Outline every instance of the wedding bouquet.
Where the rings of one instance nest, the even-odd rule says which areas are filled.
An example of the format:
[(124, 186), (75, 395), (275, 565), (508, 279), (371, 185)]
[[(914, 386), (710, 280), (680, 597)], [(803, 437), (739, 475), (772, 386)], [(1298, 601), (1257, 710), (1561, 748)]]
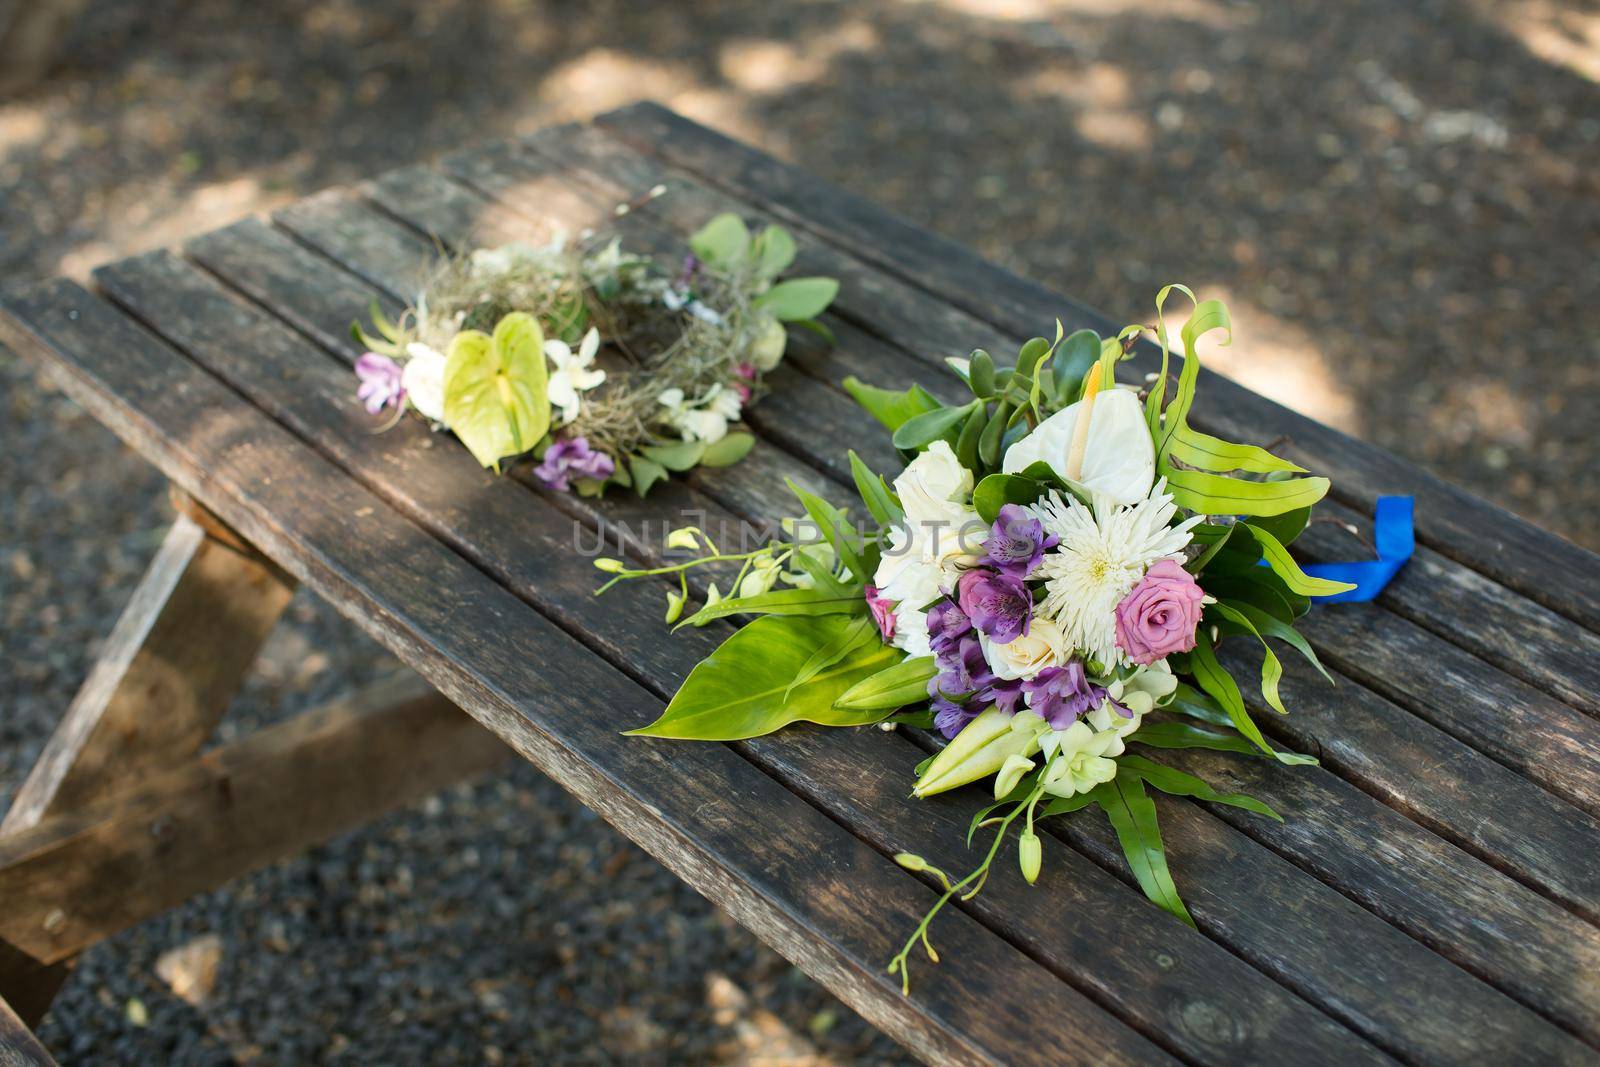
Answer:
[[(692, 237), (683, 263), (669, 266), (625, 252), (617, 240), (570, 243), (562, 236), (543, 246), (520, 244), (478, 250), (444, 261), (396, 323), (372, 307), (373, 337), (355, 323), (351, 332), (369, 351), (357, 361), (358, 397), (370, 413), (415, 411), (437, 428), (451, 430), (486, 468), (527, 452), (540, 461), (532, 472), (548, 488), (598, 495), (611, 485), (631, 486), (642, 496), (670, 471), (737, 463), (753, 446), (754, 436), (737, 428), (744, 407), (755, 399), (787, 348), (787, 322), (828, 333), (815, 319), (837, 294), (837, 281), (821, 277), (778, 280), (797, 254), (792, 237), (774, 225), (752, 236), (737, 215), (718, 216)], [(604, 352), (615, 366), (608, 370), (596, 361)]]
[[(886, 390), (847, 379), (846, 388), (888, 431), (907, 463), (890, 483), (849, 454), (862, 506), (873, 522), (860, 529), (836, 506), (796, 487), (806, 520), (787, 523), (788, 535), (744, 554), (722, 552), (701, 529), (676, 530), (668, 544), (695, 551), (685, 562), (643, 570), (606, 558), (596, 564), (620, 579), (671, 574), (668, 620), (678, 620), (689, 596), (688, 571), (710, 563), (741, 564), (729, 596), (711, 585), (706, 604), (684, 622), (698, 626), (730, 615), (758, 615), (696, 667), (657, 721), (633, 733), (661, 737), (730, 740), (760, 735), (799, 720), (834, 726), (904, 723), (936, 730), (949, 744), (917, 768), (910, 792), (920, 799), (988, 778), (994, 801), (974, 814), (970, 836), (990, 828), (994, 838), (978, 867), (956, 880), (909, 853), (895, 857), (907, 869), (930, 872), (945, 891), (889, 967), (908, 984), (909, 954), (919, 941), (936, 961), (927, 933), (930, 921), (953, 896), (978, 892), (1007, 834), (1016, 829), (1021, 872), (1031, 884), (1041, 871), (1040, 819), (1095, 804), (1108, 816), (1138, 882), (1152, 902), (1192, 924), (1170, 876), (1149, 788), (1278, 816), (1254, 798), (1226, 793), (1153, 757), (1158, 750), (1194, 747), (1256, 753), (1293, 765), (1313, 760), (1274, 748), (1252, 719), (1240, 687), (1215, 652), (1224, 639), (1246, 639), (1260, 651), (1259, 690), (1263, 704), (1282, 714), (1275, 638), (1323, 668), (1293, 624), (1315, 598), (1353, 587), (1306, 573), (1287, 552), (1330, 483), (1258, 447), (1219, 440), (1188, 425), (1199, 371), (1195, 342), (1213, 330), (1232, 340), (1225, 305), (1170, 285), (1155, 300), (1163, 368), (1142, 390), (1115, 382), (1114, 371), (1145, 327), (1134, 325), (1107, 339), (1086, 330), (1027, 341), (1008, 367), (981, 350), (951, 363), (973, 394), (965, 404), (943, 405), (924, 389)], [(1186, 359), (1170, 396), (1164, 303), (1175, 288), (1196, 304), (1181, 334)]]

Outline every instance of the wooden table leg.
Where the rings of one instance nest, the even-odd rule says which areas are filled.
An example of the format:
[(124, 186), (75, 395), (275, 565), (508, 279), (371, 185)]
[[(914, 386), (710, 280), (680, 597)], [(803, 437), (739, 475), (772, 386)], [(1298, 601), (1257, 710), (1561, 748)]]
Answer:
[(183, 764), (207, 741), (293, 593), (295, 582), (214, 520), (215, 532), (182, 510), (91, 671), (0, 824), (0, 836), (26, 829), (48, 815), (74, 810), (107, 798), (143, 776)]

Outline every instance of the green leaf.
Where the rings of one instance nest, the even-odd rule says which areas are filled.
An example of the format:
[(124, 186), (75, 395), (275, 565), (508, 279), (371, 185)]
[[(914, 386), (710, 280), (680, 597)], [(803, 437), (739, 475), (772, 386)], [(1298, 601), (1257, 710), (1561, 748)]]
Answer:
[(1177, 460), (1191, 467), (1218, 473), (1241, 471), (1256, 473), (1284, 472), (1305, 473), (1305, 468), (1278, 457), (1257, 446), (1233, 443), (1202, 433), (1184, 424), (1176, 430), (1169, 443), (1168, 458)]
[(804, 329), (815, 334), (824, 340), (829, 346), (836, 345), (836, 337), (830, 327), (815, 319), (800, 319), (791, 321), (791, 325)]
[(835, 704), (842, 709), (866, 711), (898, 708), (927, 699), (927, 684), (939, 673), (933, 657), (925, 656), (904, 659), (859, 682), (837, 699)]
[[(1226, 307), (1222, 302), (1212, 299), (1199, 302), (1181, 331), (1185, 357), (1176, 394), (1164, 413), (1156, 440), (1158, 457), (1164, 459), (1168, 456), (1172, 440), (1179, 430), (1187, 426), (1187, 415), (1193, 403), (1200, 367), (1196, 349), (1199, 338), (1214, 329), (1223, 329), (1229, 334), (1223, 345), (1231, 343), (1231, 319)], [(1166, 369), (1165, 348), (1162, 372)], [(1171, 287), (1162, 291), (1159, 301)], [(1186, 293), (1193, 299), (1193, 294), (1185, 289)]]
[(1245, 527), (1261, 547), (1262, 557), (1292, 592), (1307, 596), (1324, 596), (1356, 588), (1353, 584), (1309, 576), (1305, 574), (1280, 541), (1265, 529), (1250, 523), (1244, 523)]
[(997, 520), (1000, 509), (1006, 504), (1033, 504), (1044, 494), (1044, 485), (1033, 479), (1018, 474), (990, 474), (979, 481), (973, 492), (973, 505), (980, 518), (986, 523), (992, 524)]
[(898, 524), (903, 517), (903, 510), (899, 502), (882, 477), (871, 470), (853, 449), (848, 451), (853, 480), (866, 508), (880, 527), (887, 529)]
[(1296, 765), (1316, 762), (1312, 757), (1276, 750), (1266, 741), (1259, 728), (1249, 715), (1237, 685), (1217, 661), (1213, 649), (1202, 640), (1189, 655), (1191, 668), (1198, 683), (1227, 713), (1234, 727), (1262, 751), (1287, 765)]
[(1068, 798), (1054, 798), (1039, 808), (1036, 818), (1045, 818), (1051, 816), (1065, 814), (1079, 810), (1097, 801), (1093, 791), (1086, 793), (1080, 793)]
[(641, 453), (670, 471), (687, 471), (695, 466), (706, 452), (707, 447), (703, 441), (694, 440), (661, 445), (650, 445), (639, 448)]
[(1258, 517), (1251, 520), (1251, 524), (1269, 533), (1284, 546), (1288, 546), (1299, 537), (1309, 523), (1311, 508), (1307, 507), (1276, 516)]
[(1280, 714), (1287, 714), (1279, 693), (1279, 686), (1282, 674), (1281, 662), (1247, 615), (1219, 601), (1206, 609), (1207, 613), (1215, 613), (1231, 621), (1256, 637), (1264, 652), (1261, 674), (1261, 692), (1269, 706)]
[(911, 451), (919, 450), (937, 440), (944, 439), (954, 442), (958, 427), (970, 414), (977, 401), (957, 407), (942, 407), (913, 416), (893, 431), (892, 441), (895, 447)]
[(969, 384), (975, 395), (981, 398), (987, 398), (994, 393), (995, 387), (993, 358), (984, 350), (978, 349), (971, 354), (969, 366)]
[(803, 277), (779, 282), (752, 302), (752, 306), (767, 311), (781, 321), (795, 321), (813, 319), (828, 307), (837, 295), (840, 283), (835, 279), (824, 277)]
[(1197, 748), (1262, 755), (1258, 748), (1236, 733), (1222, 733), (1202, 728), (1189, 723), (1176, 721), (1145, 722), (1126, 739), (1129, 743), (1137, 743), (1163, 749), (1178, 749)]
[(1241, 808), (1283, 822), (1282, 817), (1265, 803), (1243, 794), (1221, 794), (1203, 780), (1195, 776), (1136, 755), (1124, 755), (1118, 759), (1119, 774), (1130, 771), (1155, 788), (1170, 795), (1187, 796), (1210, 802)]
[(689, 239), (689, 247), (698, 258), (715, 269), (726, 271), (736, 268), (745, 260), (750, 244), (749, 231), (742, 219), (734, 213), (724, 213), (713, 218)]
[(1050, 352), (1051, 346), (1049, 341), (1042, 337), (1035, 337), (1024, 343), (1019, 350), (1015, 367), (1015, 373), (1022, 377), (1032, 378), (1035, 369), (1041, 360)]
[(746, 597), (726, 598), (705, 606), (677, 626), (702, 626), (711, 621), (727, 616), (741, 614), (800, 615), (813, 616), (840, 614), (856, 614), (868, 610), (863, 596), (819, 588), (791, 588), (774, 590)]
[(1134, 875), (1140, 886), (1151, 901), (1192, 927), (1195, 923), (1180, 898), (1168, 868), (1154, 803), (1145, 791), (1138, 775), (1119, 775), (1093, 790), (1096, 801), (1106, 813)]
[(700, 460), (701, 465), (710, 468), (717, 468), (730, 466), (742, 460), (751, 450), (755, 442), (754, 434), (732, 431), (718, 441), (706, 446)]
[(1192, 303), (1198, 303), (1196, 296), (1188, 287), (1175, 283), (1164, 286), (1158, 293), (1155, 301), (1157, 314), (1157, 338), (1161, 347), (1162, 357), (1158, 377), (1149, 390), (1145, 408), (1146, 420), (1152, 435), (1159, 446), (1162, 439), (1163, 423), (1163, 407), (1165, 403), (1170, 361), (1170, 346), (1164, 318), (1164, 302), (1175, 288), (1188, 296)]
[(628, 461), (635, 490), (640, 497), (644, 497), (655, 482), (669, 477), (666, 468), (652, 460), (635, 454)]
[(881, 644), (876, 623), (868, 614), (853, 618), (846, 628), (836, 639), (818, 648), (799, 670), (784, 693), (784, 700), (788, 699), (796, 687), (808, 683), (822, 671), (838, 663), (851, 653), (871, 643)]
[(796, 245), (791, 235), (779, 226), (768, 226), (757, 235), (751, 249), (751, 257), (754, 261), (757, 276), (764, 279), (775, 278), (792, 264), (796, 255)]
[(452, 340), (444, 371), (444, 409), (446, 421), (483, 467), (498, 466), (498, 460), (532, 450), (550, 428), (550, 408), (547, 393), (547, 373), (542, 333), (536, 319), (526, 313), (514, 312), (499, 320), (492, 337), (474, 329), (460, 332)]
[(1248, 603), (1286, 623), (1290, 623), (1309, 609), (1310, 599), (1286, 590), (1279, 578), (1268, 568), (1253, 566), (1230, 571), (1214, 564), (1204, 579), (1203, 586), (1208, 593), (1220, 599)]
[(978, 449), (980, 439), (986, 424), (986, 414), (984, 402), (975, 401), (959, 436), (955, 448), (955, 453), (960, 464), (969, 471), (977, 469), (979, 465)]
[(1076, 331), (1065, 338), (1054, 357), (1052, 367), (1055, 380), (1058, 402), (1061, 407), (1065, 407), (1079, 400), (1083, 379), (1100, 358), (1101, 350), (1101, 340), (1093, 330), (1085, 329)]
[(1251, 604), (1232, 601), (1220, 601), (1233, 610), (1245, 615), (1261, 635), (1275, 637), (1284, 641), (1299, 652), (1331, 684), (1336, 684), (1333, 678), (1322, 665), (1313, 648), (1294, 628), (1271, 614)]
[(1163, 466), (1159, 472), (1167, 477), (1169, 490), (1178, 506), (1193, 512), (1212, 515), (1273, 516), (1309, 506), (1322, 498), (1330, 488), (1328, 479), (1321, 477), (1296, 478), (1277, 481), (1255, 481), (1191, 470)]
[(934, 396), (916, 384), (903, 391), (886, 390), (865, 384), (852, 375), (842, 381), (845, 391), (878, 421), (892, 432), (897, 430), (914, 416), (939, 409), (942, 405)]
[(856, 683), (875, 674), (901, 652), (875, 643), (849, 653), (837, 662), (816, 672), (809, 682), (790, 691), (790, 683), (819, 650), (835, 644), (852, 623), (848, 617), (765, 616), (740, 629), (693, 669), (662, 715), (653, 724), (627, 733), (646, 736), (727, 741), (766, 735), (794, 721), (808, 721), (830, 726), (862, 725), (883, 719), (883, 711), (851, 711), (834, 708), (836, 699)]
[(872, 573), (859, 551), (860, 533), (839, 509), (827, 501), (803, 489), (791, 480), (786, 480), (789, 487), (803, 505), (809, 517), (835, 551), (837, 557), (857, 579), (864, 582), (872, 579)]
[(1002, 400), (989, 420), (979, 441), (979, 458), (985, 468), (996, 468), (1000, 466), (1003, 455), (1003, 439), (1007, 421), (1011, 408), (1009, 402)]
[(1180, 681), (1168, 703), (1162, 706), (1164, 710), (1180, 713), (1199, 720), (1220, 726), (1231, 727), (1232, 723), (1230, 716), (1215, 700), (1187, 683)]

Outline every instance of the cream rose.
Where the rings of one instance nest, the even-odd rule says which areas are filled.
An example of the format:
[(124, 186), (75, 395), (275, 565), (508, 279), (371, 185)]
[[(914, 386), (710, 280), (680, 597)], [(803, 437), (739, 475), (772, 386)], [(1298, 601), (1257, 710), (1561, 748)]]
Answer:
[(1036, 614), (1029, 625), (1028, 632), (1004, 644), (991, 643), (986, 636), (980, 635), (980, 646), (991, 668), (997, 677), (1008, 680), (1033, 678), (1046, 667), (1065, 665), (1069, 657), (1064, 633), (1052, 619)]

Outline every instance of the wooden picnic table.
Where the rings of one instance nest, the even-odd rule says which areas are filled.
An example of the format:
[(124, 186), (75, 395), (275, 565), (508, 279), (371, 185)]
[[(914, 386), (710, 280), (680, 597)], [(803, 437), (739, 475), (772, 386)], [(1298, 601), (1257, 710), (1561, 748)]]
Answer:
[[(1390, 456), (1207, 373), (1200, 382), (1206, 431), (1265, 443), (1335, 482), (1328, 513), (1359, 524), (1383, 492), (1417, 496), (1418, 555), (1374, 604), (1322, 607), (1303, 627), (1339, 685), (1288, 666), (1291, 717), (1259, 716), (1270, 735), (1323, 761), (1306, 769), (1202, 750), (1174, 754), (1180, 766), (1268, 801), (1285, 821), (1176, 798), (1160, 798), (1171, 864), (1199, 928), (1189, 930), (1141, 898), (1108, 826), (1087, 811), (1050, 822), (1045, 874), (1034, 888), (1008, 872), (934, 928), (945, 966), (920, 966), (909, 998), (883, 966), (934, 896), (931, 882), (891, 861), (903, 849), (961, 869), (972, 794), (910, 800), (911, 770), (932, 742), (905, 730), (793, 728), (741, 744), (699, 744), (621, 737), (619, 730), (652, 721), (683, 677), (730, 629), (663, 634), (661, 587), (630, 582), (603, 597), (573, 531), (624, 531), (622, 552), (651, 561), (687, 512), (730, 527), (791, 512), (785, 478), (843, 504), (851, 497), (847, 446), (886, 472), (899, 468), (888, 442), (837, 387), (843, 375), (956, 395), (941, 360), (975, 346), (1004, 348), (1051, 325), (1111, 327), (1107, 319), (874, 206), (655, 105), (643, 105), (395, 172), (96, 271), (93, 292), (59, 278), (3, 293), (0, 333), (180, 489), (180, 519), (3, 827), (0, 852), (0, 992), (25, 1020), (38, 1017), (75, 953), (159, 909), (499, 761), (508, 744), (878, 1026), (929, 1062), (1270, 1063), (1600, 1063), (1600, 558)], [(392, 315), (406, 302), (435, 250), (612, 227), (637, 250), (677, 254), (688, 232), (721, 210), (790, 227), (801, 247), (796, 270), (841, 278), (832, 348), (796, 338), (767, 398), (748, 413), (760, 439), (746, 461), (658, 486), (644, 502), (622, 491), (598, 500), (542, 491), (526, 473), (488, 474), (458, 443), (411, 418), (381, 435), (353, 398), (351, 322), (374, 301)], [(402, 679), (221, 748), (203, 750), (218, 716), (297, 582), (325, 597), (444, 696)], [(1360, 545), (1332, 527), (1316, 526), (1299, 544), (1310, 558), (1349, 558)], [(0, 1043), (27, 1057), (26, 1034), (2, 1013)], [(623, 216), (614, 207), (660, 184), (667, 193)], [(1129, 376), (1153, 368), (1143, 350)]]

